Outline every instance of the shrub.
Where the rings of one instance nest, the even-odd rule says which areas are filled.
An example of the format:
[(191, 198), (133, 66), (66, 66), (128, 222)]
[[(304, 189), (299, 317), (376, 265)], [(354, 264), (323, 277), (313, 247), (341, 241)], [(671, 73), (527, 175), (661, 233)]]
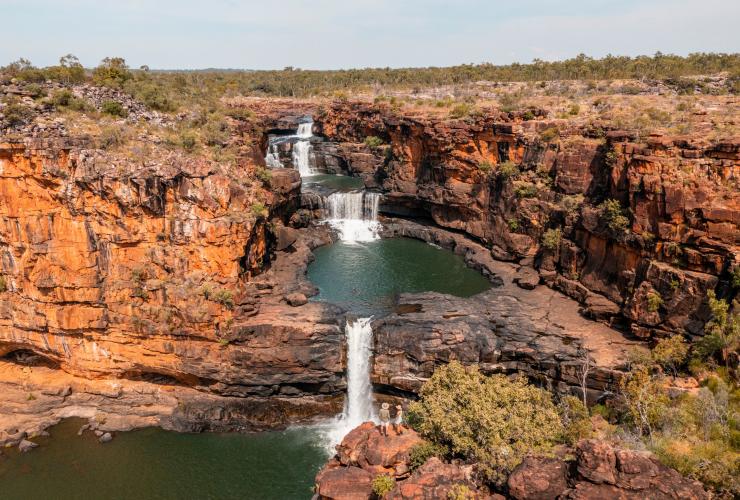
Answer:
[(669, 400), (666, 394), (661, 380), (651, 375), (648, 366), (638, 366), (620, 381), (620, 391), (630, 420), (641, 437), (646, 431), (652, 440), (655, 430), (661, 426), (664, 421)]
[(459, 483), (451, 486), (447, 494), (447, 500), (471, 500), (477, 498), (477, 495), (474, 494), (467, 485)]
[(510, 231), (514, 232), (518, 230), (519, 228), (519, 223), (517, 219), (513, 218), (509, 219), (508, 218), (507, 224), (509, 228)]
[(547, 451), (562, 434), (562, 424), (557, 409), (546, 391), (529, 385), (522, 379), (511, 380), (501, 374), (488, 377), (481, 374), (476, 367), (464, 367), (456, 360), (438, 369), (422, 388), (419, 400), (409, 406), (409, 421), (423, 437), (435, 443), (448, 447), (452, 454), (479, 462), (480, 470), (487, 480), (500, 484), (505, 480), (507, 474), (516, 467), (527, 453)]
[(119, 88), (134, 76), (129, 70), (124, 58), (116, 57), (106, 57), (101, 62), (99, 66), (94, 69), (92, 77), (94, 83), (97, 85)]
[(107, 100), (102, 103), (101, 110), (103, 113), (111, 115), (111, 116), (124, 117), (128, 114), (120, 102), (115, 101), (111, 100)]
[(682, 335), (676, 335), (666, 338), (660, 339), (652, 351), (652, 359), (665, 370), (677, 376), (678, 368), (685, 363), (688, 353), (688, 346)]
[(473, 110), (472, 104), (467, 103), (460, 103), (455, 106), (450, 112), (449, 116), (454, 119), (458, 119), (466, 117), (470, 115)]
[(482, 161), (478, 166), (479, 170), (485, 174), (487, 175), (488, 174), (492, 171), (494, 166), (491, 162), (487, 161)]
[(704, 337), (695, 345), (694, 352), (695, 356), (702, 360), (717, 358), (726, 365), (731, 353), (737, 351), (740, 343), (740, 313), (729, 313), (729, 303), (721, 299), (717, 299), (714, 291), (710, 290), (707, 295), (712, 318), (706, 324), (704, 328)]
[(613, 231), (618, 233), (623, 232), (626, 230), (629, 224), (629, 219), (624, 214), (621, 205), (618, 200), (612, 199), (608, 199), (599, 205), (599, 208), (601, 212), (601, 216), (608, 228)]
[(25, 89), (30, 95), (33, 99), (37, 99), (40, 97), (46, 96), (46, 90), (36, 83), (27, 85)]
[(733, 288), (740, 289), (740, 265), (739, 265), (732, 267), (731, 276), (731, 284)]
[(575, 103), (569, 106), (568, 113), (569, 115), (574, 116), (578, 115), (580, 112), (580, 106)]
[(498, 165), (498, 175), (504, 179), (508, 179), (517, 176), (520, 172), (519, 167), (514, 163), (510, 161), (506, 161)]
[(188, 130), (184, 130), (180, 132), (179, 137), (180, 144), (186, 151), (191, 152), (195, 149), (197, 142), (197, 138), (194, 132)]
[(262, 182), (266, 184), (269, 183), (272, 177), (272, 173), (269, 168), (265, 168), (260, 166), (258, 166), (256, 170), (256, 177)]
[(664, 302), (660, 294), (651, 291), (647, 295), (647, 306), (648, 311), (652, 313), (657, 312)]
[(212, 300), (230, 309), (234, 307), (235, 303), (234, 304), (233, 294), (231, 291), (224, 289), (220, 289), (215, 292), (212, 297)]
[(561, 416), (563, 427), (563, 434), (562, 439), (567, 443), (572, 445), (576, 443), (580, 440), (592, 437), (593, 433), (593, 427), (591, 423), (588, 409), (578, 397), (569, 395), (562, 398), (558, 406)]
[(547, 143), (551, 143), (559, 137), (559, 131), (557, 127), (549, 127), (543, 131), (540, 135), (541, 140)]
[(110, 126), (102, 129), (101, 132), (97, 138), (98, 147), (102, 149), (111, 149), (123, 145), (127, 139), (126, 135), (120, 127)]
[(34, 113), (32, 109), (18, 102), (13, 102), (6, 106), (3, 112), (5, 116), (5, 120), (9, 123), (10, 126), (16, 126), (28, 124), (33, 119)]
[(207, 146), (223, 146), (227, 144), (230, 138), (230, 127), (226, 121), (217, 117), (211, 117), (202, 128), (203, 140)]
[(270, 213), (264, 203), (260, 202), (254, 202), (251, 206), (251, 211), (258, 219), (267, 217)]
[(431, 442), (425, 441), (420, 444), (415, 445), (410, 451), (409, 456), (409, 466), (412, 471), (423, 465), (429, 458), (436, 457), (442, 459), (448, 454), (449, 450), (444, 446)]
[(549, 229), (543, 234), (542, 239), (542, 246), (550, 251), (554, 251), (559, 248), (562, 237), (561, 228), (556, 228), (554, 229)]
[(525, 121), (530, 121), (536, 118), (534, 114), (531, 110), (527, 110), (522, 116), (522, 119)]
[(373, 479), (372, 484), (372, 489), (374, 494), (379, 498), (383, 498), (391, 491), (395, 488), (395, 479), (385, 474), (380, 474)]
[(174, 111), (176, 107), (172, 100), (163, 88), (157, 85), (149, 84), (134, 93), (136, 97), (144, 103), (150, 109), (159, 111), (168, 112)]
[(523, 183), (515, 188), (515, 195), (519, 198), (534, 198), (537, 194), (537, 188), (534, 184), (530, 183)]
[(561, 199), (560, 204), (567, 213), (573, 216), (583, 204), (584, 200), (584, 196), (581, 194), (576, 194), (574, 195), (566, 195)]
[(384, 144), (384, 142), (380, 137), (374, 136), (367, 136), (364, 141), (365, 145), (372, 149), (376, 149)]

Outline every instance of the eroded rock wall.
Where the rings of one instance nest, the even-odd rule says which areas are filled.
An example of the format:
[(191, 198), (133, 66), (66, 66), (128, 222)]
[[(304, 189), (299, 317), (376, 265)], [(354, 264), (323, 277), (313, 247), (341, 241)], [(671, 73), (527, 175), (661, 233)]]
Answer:
[[(463, 120), (444, 120), (400, 115), (388, 107), (359, 103), (336, 103), (315, 117), (315, 132), (329, 142), (316, 147), (314, 152), (385, 192), (383, 212), (431, 218), (439, 226), (463, 232), (484, 242), (498, 259), (518, 261), (536, 267), (542, 281), (581, 301), (590, 316), (625, 326), (641, 338), (676, 333), (700, 336), (707, 317), (705, 292), (712, 289), (731, 300), (730, 271), (740, 263), (740, 141), (654, 135), (640, 140), (635, 132), (572, 125), (568, 120), (540, 119), (525, 121), (519, 116), (492, 111)], [(611, 227), (599, 204), (608, 199), (618, 200), (626, 214), (631, 211), (626, 229)], [(546, 230), (560, 228), (562, 237), (548, 248), (541, 243)], [(498, 165), (511, 161), (519, 167), (510, 173), (498, 173)], [(372, 148), (363, 141), (373, 135), (385, 143)]]

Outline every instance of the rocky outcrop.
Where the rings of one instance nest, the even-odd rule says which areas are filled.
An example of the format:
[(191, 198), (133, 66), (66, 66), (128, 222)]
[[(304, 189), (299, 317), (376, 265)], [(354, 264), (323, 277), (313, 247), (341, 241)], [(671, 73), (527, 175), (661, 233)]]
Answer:
[(373, 498), (372, 482), (378, 475), (385, 475), (394, 479), (396, 486), (385, 498), (401, 499), (432, 498), (445, 498), (453, 488), (464, 486), (472, 493), (477, 489), (472, 479), (472, 467), (455, 464), (445, 464), (434, 457), (412, 474), (409, 468), (409, 454), (414, 446), (423, 442), (414, 430), (406, 429), (399, 435), (392, 431), (388, 436), (383, 436), (376, 425), (367, 421), (350, 432), (337, 447), (337, 454), (316, 476), (316, 498), (327, 500), (356, 500)]
[(529, 457), (513, 471), (508, 480), (508, 495), (517, 500), (576, 499), (600, 499), (609, 498), (632, 499), (707, 499), (711, 497), (698, 482), (682, 477), (678, 472), (662, 464), (649, 454), (617, 448), (604, 441), (589, 440), (579, 442), (576, 448), (575, 461), (571, 464), (556, 458)]
[[(327, 304), (287, 300), (287, 296), (315, 294), (304, 275), (313, 247), (329, 240), (319, 232), (298, 234), (282, 227), (298, 205), (300, 178), (294, 170), (275, 170), (266, 191), (245, 166), (226, 168), (197, 158), (174, 154), (161, 162), (138, 164), (92, 148), (84, 139), (56, 139), (0, 143), (0, 277), (0, 363), (16, 363), (28, 354), (42, 359), (46, 365), (81, 378), (161, 381), (221, 397), (246, 398), (243, 427), (257, 421), (248, 413), (260, 414), (258, 408), (269, 396), (290, 399), (327, 411), (326, 398), (341, 398), (343, 379), (341, 312)], [(272, 424), (283, 425), (292, 419), (288, 406), (283, 414), (272, 412)], [(194, 413), (209, 412), (213, 402), (198, 408)], [(300, 409), (297, 414), (316, 414), (319, 410)], [(276, 253), (276, 241), (284, 250)], [(268, 427), (270, 418), (259, 423)]]
[[(592, 317), (628, 327), (637, 336), (650, 337), (676, 333), (698, 336), (707, 317), (705, 291), (712, 289), (731, 300), (730, 271), (740, 264), (740, 185), (740, 143), (737, 139), (709, 140), (700, 135), (675, 137), (656, 135), (639, 140), (636, 132), (610, 129), (609, 123), (585, 126), (543, 118), (526, 121), (515, 115), (489, 110), (461, 121), (398, 113), (386, 106), (361, 103), (336, 103), (315, 117), (315, 132), (329, 143), (316, 149), (317, 159), (363, 178), (367, 186), (382, 188), (385, 197), (381, 209), (384, 213), (431, 218), (439, 226), (461, 231), (484, 242), (496, 258), (521, 262), (538, 270), (542, 281), (582, 302)], [(620, 201), (624, 213), (630, 212), (625, 229), (611, 221), (598, 204), (610, 198)], [(560, 229), (547, 248), (541, 242), (546, 229)], [(385, 144), (374, 148), (363, 143), (367, 136), (379, 137)], [(506, 173), (497, 173), (499, 164), (513, 162)], [(659, 295), (660, 300), (646, 301), (649, 294)]]
[(476, 481), (475, 464), (446, 463), (435, 457), (429, 459), (412, 473), (408, 471), (409, 452), (415, 443), (422, 442), (412, 429), (400, 435), (381, 436), (375, 426), (368, 422), (351, 431), (337, 448), (337, 454), (316, 476), (316, 499), (372, 499), (372, 481), (380, 472), (395, 479), (396, 485), (385, 498), (410, 500), (415, 499), (452, 498), (455, 493), (464, 498), (531, 500), (569, 499), (598, 500), (609, 498), (632, 499), (684, 499), (701, 500), (712, 498), (698, 482), (683, 477), (676, 471), (661, 464), (650, 454), (621, 448), (601, 440), (585, 440), (578, 443), (574, 450), (560, 450), (574, 453), (574, 460), (557, 457), (529, 456), (510, 474), (502, 492), (492, 492)]
[(518, 373), (559, 392), (581, 395), (581, 378), (585, 368), (587, 392), (590, 401), (597, 401), (605, 391), (615, 389), (622, 374), (623, 367), (631, 350), (644, 349), (638, 342), (628, 340), (618, 331), (582, 317), (576, 302), (553, 290), (540, 285), (527, 290), (512, 283), (521, 277), (515, 265), (495, 260), (485, 247), (461, 235), (430, 226), (400, 220), (386, 222), (382, 235), (413, 237), (450, 250), (462, 256), (471, 268), (478, 269), (496, 285), (491, 289), (469, 298), (456, 297), (434, 293), (402, 294), (395, 312), (373, 322), (374, 356), (371, 376), (376, 389), (403, 394), (416, 393), (437, 367), (454, 359), (464, 364), (478, 364), (484, 373)]

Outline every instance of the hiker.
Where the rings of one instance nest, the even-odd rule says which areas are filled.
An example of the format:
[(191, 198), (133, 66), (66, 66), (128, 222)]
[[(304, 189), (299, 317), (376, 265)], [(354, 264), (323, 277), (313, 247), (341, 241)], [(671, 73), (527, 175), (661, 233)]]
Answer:
[(382, 403), (380, 412), (379, 413), (379, 417), (381, 422), (380, 426), (381, 434), (388, 437), (388, 428), (390, 420), (389, 403)]
[(398, 404), (394, 407), (396, 408), (396, 413), (395, 420), (393, 424), (393, 428), (397, 435), (403, 434), (403, 410), (402, 405)]

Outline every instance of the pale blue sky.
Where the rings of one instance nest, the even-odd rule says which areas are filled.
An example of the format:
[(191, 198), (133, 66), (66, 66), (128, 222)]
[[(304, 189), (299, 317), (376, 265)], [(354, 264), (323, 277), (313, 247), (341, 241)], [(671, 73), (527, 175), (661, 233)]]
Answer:
[(582, 52), (592, 56), (652, 54), (656, 51), (681, 54), (700, 51), (740, 52), (740, 0), (277, 0), (157, 0), (0, 0), (2, 39), (0, 46), (0, 66), (23, 56), (40, 66), (55, 64), (60, 56), (69, 52), (78, 56), (85, 66), (94, 66), (105, 56), (124, 56), (133, 68), (143, 64), (162, 69), (219, 67), (228, 68), (274, 69), (289, 66), (311, 69), (362, 67), (444, 66), (463, 63), (491, 62), (497, 64), (531, 61), (535, 57), (548, 60), (568, 58)]

